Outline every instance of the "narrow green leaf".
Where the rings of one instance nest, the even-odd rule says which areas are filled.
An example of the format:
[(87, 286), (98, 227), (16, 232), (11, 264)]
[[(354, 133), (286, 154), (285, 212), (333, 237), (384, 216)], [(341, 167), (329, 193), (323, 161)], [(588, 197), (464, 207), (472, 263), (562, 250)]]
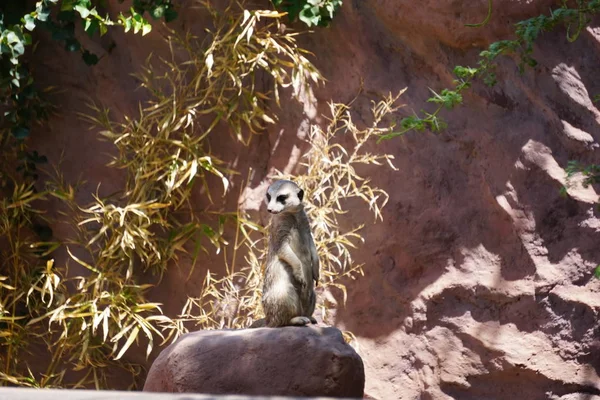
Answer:
[(116, 360), (120, 359), (131, 345), (136, 338), (140, 330), (139, 326), (135, 326), (128, 338), (126, 342), (123, 346), (118, 354), (115, 358), (115, 360)]

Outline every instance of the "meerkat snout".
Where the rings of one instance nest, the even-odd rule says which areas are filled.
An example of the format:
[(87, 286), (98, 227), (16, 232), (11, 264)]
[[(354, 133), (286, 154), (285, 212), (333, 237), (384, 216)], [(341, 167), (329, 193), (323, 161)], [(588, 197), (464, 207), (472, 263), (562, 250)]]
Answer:
[(267, 211), (272, 214), (278, 214), (284, 212), (290, 212), (294, 213), (303, 208), (302, 203), (304, 191), (298, 187), (295, 183), (287, 180), (281, 180), (272, 184), (267, 190), (266, 197)]

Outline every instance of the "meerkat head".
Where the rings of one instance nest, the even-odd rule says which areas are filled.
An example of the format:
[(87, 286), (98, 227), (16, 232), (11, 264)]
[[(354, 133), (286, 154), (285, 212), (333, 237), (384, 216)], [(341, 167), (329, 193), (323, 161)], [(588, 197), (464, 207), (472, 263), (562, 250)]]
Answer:
[(289, 212), (292, 213), (297, 212), (303, 208), (302, 199), (303, 201), (304, 191), (293, 182), (288, 180), (279, 180), (272, 183), (267, 190), (266, 197), (267, 209), (269, 213), (276, 214)]

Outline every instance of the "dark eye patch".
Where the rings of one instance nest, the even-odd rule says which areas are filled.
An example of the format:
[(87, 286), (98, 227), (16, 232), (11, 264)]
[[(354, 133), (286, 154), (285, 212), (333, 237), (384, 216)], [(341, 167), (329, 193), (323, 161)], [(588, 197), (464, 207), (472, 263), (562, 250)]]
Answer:
[(282, 203), (286, 202), (284, 201), (290, 196), (288, 195), (280, 195), (277, 197), (277, 201)]
[(269, 203), (271, 199), (271, 195), (267, 193), (266, 196), (268, 202), (269, 200)]

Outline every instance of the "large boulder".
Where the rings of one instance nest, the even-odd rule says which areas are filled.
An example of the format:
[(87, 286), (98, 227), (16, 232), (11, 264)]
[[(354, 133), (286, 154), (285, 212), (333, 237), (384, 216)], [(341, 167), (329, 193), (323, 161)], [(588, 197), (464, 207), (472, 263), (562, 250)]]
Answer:
[(161, 352), (149, 371), (143, 390), (153, 392), (173, 392), (294, 396), (320, 396), (362, 398), (365, 381), (363, 361), (352, 347), (346, 344), (339, 329), (329, 327), (284, 327), (241, 330), (199, 331), (184, 335)]

